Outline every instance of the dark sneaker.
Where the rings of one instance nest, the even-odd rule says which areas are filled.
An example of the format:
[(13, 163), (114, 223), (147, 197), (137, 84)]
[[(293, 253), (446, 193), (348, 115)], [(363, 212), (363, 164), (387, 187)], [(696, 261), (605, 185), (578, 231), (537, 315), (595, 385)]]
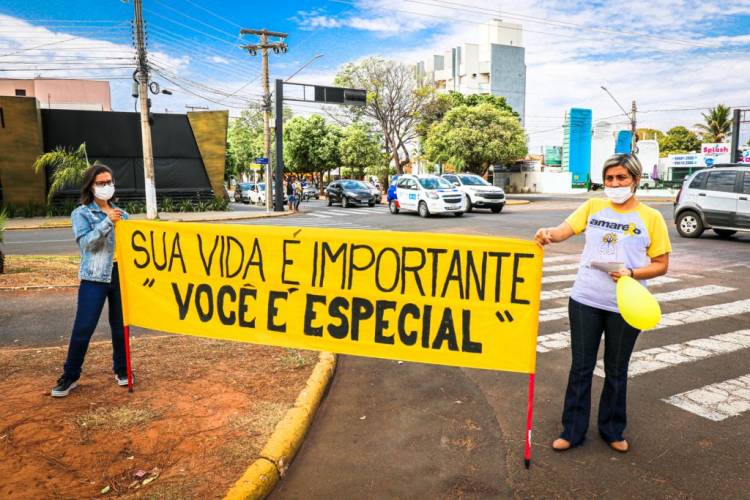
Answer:
[(71, 390), (77, 387), (77, 380), (72, 379), (65, 375), (63, 375), (58, 379), (57, 384), (51, 391), (51, 396), (56, 397), (64, 397), (69, 394)]
[[(115, 379), (118, 386), (128, 386), (128, 379), (126, 370), (121, 372), (119, 372), (115, 373)], [(134, 378), (135, 380), (134, 374), (131, 374), (133, 382), (134, 384)]]

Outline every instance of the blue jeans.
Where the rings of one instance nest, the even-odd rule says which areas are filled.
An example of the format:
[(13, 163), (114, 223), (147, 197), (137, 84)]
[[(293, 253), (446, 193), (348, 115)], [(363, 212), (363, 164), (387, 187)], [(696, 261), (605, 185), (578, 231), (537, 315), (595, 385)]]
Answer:
[(574, 446), (580, 445), (585, 439), (588, 428), (591, 409), (591, 392), (592, 378), (602, 333), (605, 339), (604, 362), (605, 379), (599, 406), (598, 425), (600, 435), (607, 442), (623, 440), (623, 432), (627, 424), (626, 412), (627, 374), (630, 357), (640, 331), (627, 324), (620, 314), (588, 306), (570, 299), (569, 308), (572, 360), (562, 416), (563, 430), (560, 437), (569, 441)]
[(109, 302), (109, 321), (112, 334), (113, 356), (113, 369), (115, 373), (126, 371), (126, 362), (122, 308), (120, 292), (118, 267), (115, 262), (110, 283), (106, 283), (82, 280), (79, 285), (77, 311), (64, 368), (65, 375), (75, 380), (80, 377), (81, 370), (91, 337), (94, 332), (100, 318), (105, 299)]

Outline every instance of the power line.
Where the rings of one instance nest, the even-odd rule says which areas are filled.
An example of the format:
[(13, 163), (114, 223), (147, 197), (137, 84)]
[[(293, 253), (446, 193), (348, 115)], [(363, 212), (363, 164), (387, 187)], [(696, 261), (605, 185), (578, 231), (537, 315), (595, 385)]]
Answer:
[(642, 38), (649, 38), (655, 40), (694, 46), (700, 48), (716, 48), (713, 46), (690, 40), (662, 37), (643, 32), (638, 32), (622, 30), (612, 30), (604, 28), (591, 27), (582, 24), (564, 21), (559, 21), (538, 17), (521, 14), (517, 14), (504, 10), (499, 9), (495, 11), (451, 1), (443, 0), (433, 0), (432, 2), (421, 0), (404, 0), (405, 2), (445, 8), (454, 8), (452, 7), (445, 7), (442, 5), (455, 6), (463, 10), (469, 10), (478, 13), (488, 13), (502, 17), (513, 18), (524, 20), (529, 20), (554, 26), (563, 27), (570, 27), (609, 34), (635, 36)]
[(201, 20), (188, 15), (183, 12), (168, 5), (160, 0), (153, 0), (158, 4), (167, 9), (174, 12), (183, 17), (202, 25), (212, 29), (220, 33), (227, 35), (231, 37), (235, 37), (236, 35), (227, 31), (225, 31), (214, 26)]

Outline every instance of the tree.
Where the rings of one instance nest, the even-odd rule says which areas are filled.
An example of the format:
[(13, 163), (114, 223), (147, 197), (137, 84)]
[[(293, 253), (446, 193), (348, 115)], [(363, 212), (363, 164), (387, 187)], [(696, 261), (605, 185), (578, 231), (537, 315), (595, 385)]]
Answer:
[(508, 112), (519, 119), (519, 115), (507, 103), (504, 97), (491, 95), (479, 94), (475, 94), (465, 95), (459, 92), (453, 91), (443, 94), (437, 94), (435, 90), (431, 89), (434, 95), (422, 107), (416, 127), (416, 131), (422, 140), (426, 140), (429, 129), (433, 124), (440, 121), (450, 109), (464, 105), (472, 107), (484, 104), (489, 104), (499, 110)]
[(381, 150), (381, 141), (370, 129), (366, 124), (356, 123), (344, 128), (342, 138), (339, 147), (339, 152), (342, 165), (351, 169), (360, 178), (364, 176), (367, 168), (374, 169), (377, 176), (385, 162)]
[[(243, 110), (238, 118), (231, 121), (227, 135), (227, 160), (225, 166), (225, 178), (247, 172), (250, 164), (254, 163), (255, 158), (265, 156), (263, 130), (263, 112), (259, 105), (252, 105)], [(283, 119), (285, 123), (293, 116), (290, 108), (285, 107), (283, 113)], [(272, 152), (270, 161), (272, 168), (275, 164), (274, 137), (272, 133), (271, 138)]]
[(307, 118), (298, 116), (291, 119), (284, 127), (284, 161), (287, 168), (293, 172), (302, 173), (318, 173), (321, 180), (324, 173), (340, 165), (339, 147), (342, 133), (338, 126), (327, 124), (320, 115), (312, 115)]
[(491, 104), (485, 103), (475, 106), (461, 105), (450, 110), (441, 121), (432, 125), (424, 145), (424, 152), (432, 161), (440, 163), (452, 163), (458, 170), (484, 175), (491, 164), (502, 164), (526, 156), (527, 148), (525, 133), (517, 118), (508, 112), (500, 110)]
[(48, 169), (53, 169), (52, 174), (52, 183), (49, 188), (48, 195), (48, 205), (52, 202), (55, 194), (67, 186), (77, 186), (82, 183), (84, 174), (89, 165), (85, 143), (82, 143), (79, 147), (74, 150), (59, 146), (52, 151), (39, 156), (33, 165), (34, 170), (38, 173), (46, 171)]
[(659, 147), (661, 156), (666, 156), (669, 154), (682, 154), (699, 150), (701, 145), (700, 140), (696, 134), (683, 126), (677, 126), (668, 130), (666, 134), (658, 140)]
[(367, 58), (358, 63), (347, 63), (340, 70), (335, 79), (336, 85), (353, 88), (363, 89), (367, 90), (367, 103), (364, 107), (351, 106), (347, 108), (353, 121), (368, 120), (377, 125), (385, 141), (385, 149), (389, 153), (398, 173), (403, 173), (403, 167), (410, 163), (409, 145), (416, 139), (416, 126), (422, 106), (431, 99), (433, 94), (428, 88), (418, 87), (412, 70), (403, 64), (378, 58)]
[(656, 141), (662, 140), (665, 134), (661, 131), (656, 129), (646, 128), (637, 128), (636, 133), (638, 140), (658, 140)]
[(731, 109), (723, 104), (718, 104), (715, 108), (709, 109), (708, 114), (701, 113), (704, 118), (705, 122), (693, 125), (702, 131), (701, 137), (704, 142), (719, 143), (724, 142), (731, 133), (732, 120), (731, 115)]

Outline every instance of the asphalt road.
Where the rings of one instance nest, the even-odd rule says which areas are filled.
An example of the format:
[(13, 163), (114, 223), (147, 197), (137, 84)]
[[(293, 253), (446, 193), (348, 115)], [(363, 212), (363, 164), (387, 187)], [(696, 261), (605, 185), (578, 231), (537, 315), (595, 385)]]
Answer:
[[(585, 446), (559, 455), (548, 447), (559, 431), (559, 420), (570, 355), (563, 333), (568, 329), (567, 317), (555, 310), (566, 306), (566, 290), (584, 239), (576, 238), (547, 249), (544, 278), (556, 278), (543, 284), (542, 320), (540, 324), (533, 439), (533, 465), (528, 471), (522, 466), (527, 378), (523, 375), (341, 356), (336, 377), (299, 453), (272, 496), (276, 498), (479, 498), (536, 497), (575, 498), (747, 498), (750, 434), (750, 327), (750, 235), (723, 240), (709, 232), (697, 240), (681, 239), (675, 232), (669, 203), (651, 204), (665, 214), (673, 244), (669, 282), (652, 284), (652, 292), (662, 294), (662, 310), (670, 325), (640, 335), (631, 367), (628, 438), (633, 448), (629, 454), (616, 454), (600, 441), (593, 426)], [(307, 202), (300, 216), (243, 222), (253, 224), (470, 234), (530, 238), (539, 226), (556, 225), (581, 202), (553, 197), (522, 206), (508, 206), (500, 215), (487, 212), (423, 219), (414, 214), (390, 215), (385, 206), (346, 209), (325, 206), (325, 202)], [(75, 307), (74, 290), (0, 295), (0, 345), (36, 345), (64, 343)], [(70, 239), (70, 229), (8, 233), (8, 253), (77, 252)], [(594, 409), (603, 379), (594, 375)], [(106, 324), (100, 324), (99, 335), (106, 336)]]

